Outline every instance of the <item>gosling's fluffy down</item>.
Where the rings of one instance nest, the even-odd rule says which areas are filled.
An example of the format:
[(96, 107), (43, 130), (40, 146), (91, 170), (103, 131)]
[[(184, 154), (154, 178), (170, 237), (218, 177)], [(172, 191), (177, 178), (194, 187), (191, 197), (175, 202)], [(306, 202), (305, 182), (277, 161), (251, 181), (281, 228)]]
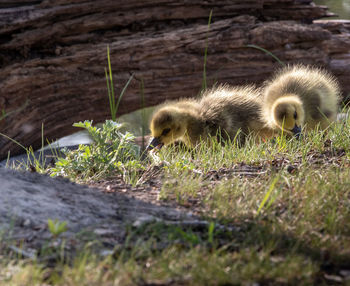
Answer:
[(267, 127), (276, 130), (283, 130), (290, 134), (299, 134), (303, 126), (307, 129), (314, 128), (319, 124), (321, 129), (325, 129), (332, 122), (336, 119), (338, 107), (340, 100), (340, 91), (339, 86), (335, 78), (325, 71), (321, 69), (300, 65), (295, 65), (284, 68), (278, 72), (273, 78), (264, 84), (263, 93), (264, 97), (263, 112), (263, 116), (267, 123)]
[(153, 147), (171, 144), (176, 141), (183, 141), (186, 145), (191, 146), (195, 144), (199, 141), (200, 137), (204, 135), (205, 124), (200, 115), (200, 107), (198, 102), (193, 99), (183, 99), (175, 102), (168, 102), (160, 106), (154, 113), (151, 120), (150, 127), (152, 137), (153, 137), (147, 149), (152, 149)]
[(227, 85), (223, 85), (206, 92), (200, 101), (200, 115), (206, 123), (206, 133), (212, 136), (218, 135), (222, 138), (232, 140), (236, 139), (239, 143), (244, 144), (246, 136), (247, 135), (252, 132), (264, 137), (270, 137), (273, 133), (266, 127), (261, 115), (262, 111), (262, 97), (260, 91), (253, 86), (233, 87)]
[(247, 134), (253, 131), (262, 136), (271, 136), (271, 131), (266, 128), (261, 116), (262, 113), (261, 104), (262, 99), (259, 91), (252, 86), (244, 87), (231, 87), (227, 85), (223, 85), (205, 92), (200, 99), (180, 100), (176, 102), (166, 103), (156, 110), (151, 120), (150, 128), (153, 138), (148, 149), (160, 145), (167, 145), (176, 141), (181, 141), (190, 146), (194, 146), (201, 140), (205, 140), (210, 136), (217, 136), (223, 139), (238, 140), (238, 142), (243, 144)]

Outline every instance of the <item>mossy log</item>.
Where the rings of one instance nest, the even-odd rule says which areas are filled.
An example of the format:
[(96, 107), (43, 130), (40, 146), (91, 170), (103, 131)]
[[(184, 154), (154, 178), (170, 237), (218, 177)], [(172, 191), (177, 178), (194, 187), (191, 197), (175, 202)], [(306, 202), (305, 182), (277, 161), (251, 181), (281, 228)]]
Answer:
[[(43, 125), (45, 138), (52, 140), (69, 134), (74, 131), (72, 123), (87, 119), (98, 122), (110, 117), (105, 74), (107, 63), (107, 45), (109, 45), (114, 78), (117, 94), (133, 73), (134, 77), (121, 101), (118, 116), (141, 108), (141, 80), (144, 84), (145, 106), (152, 106), (168, 99), (197, 96), (202, 87), (205, 46), (209, 46), (206, 65), (208, 86), (216, 82), (226, 82), (237, 85), (263, 82), (279, 64), (270, 55), (248, 45), (256, 45), (268, 50), (287, 63), (302, 63), (322, 66), (334, 73), (341, 82), (344, 93), (350, 93), (349, 75), (350, 71), (350, 21), (313, 21), (331, 14), (326, 7), (318, 6), (307, 0), (250, 0), (188, 1), (154, 0), (150, 1), (76, 0), (51, 0), (39, 1), (0, 1), (0, 108), (2, 112), (0, 123), (0, 132), (26, 146), (41, 147)], [(21, 148), (10, 140), (0, 137), (0, 158), (5, 158), (10, 150), (12, 155), (22, 152)], [(208, 29), (208, 19), (211, 9), (213, 14), (212, 23)]]

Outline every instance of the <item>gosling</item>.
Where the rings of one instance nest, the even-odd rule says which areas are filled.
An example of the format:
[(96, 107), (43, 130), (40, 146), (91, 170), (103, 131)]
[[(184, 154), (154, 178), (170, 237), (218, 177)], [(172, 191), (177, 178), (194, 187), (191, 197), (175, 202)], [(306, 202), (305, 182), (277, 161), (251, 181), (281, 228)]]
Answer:
[(340, 101), (340, 91), (339, 86), (335, 78), (325, 71), (320, 69), (299, 65), (284, 68), (275, 75), (272, 80), (265, 83), (263, 91), (264, 98), (263, 111), (263, 116), (267, 123), (267, 127), (273, 130), (282, 130), (290, 135), (300, 136), (302, 128), (311, 129), (319, 125), (321, 129), (327, 128), (331, 122), (336, 120), (338, 105)]
[(261, 116), (261, 103), (262, 99), (259, 91), (252, 86), (242, 87), (231, 87), (227, 85), (222, 85), (205, 92), (201, 98), (197, 100), (181, 100), (177, 102), (163, 105), (155, 112), (151, 120), (150, 128), (153, 138), (146, 150), (150, 150), (156, 147), (170, 144), (176, 141), (181, 141), (191, 147), (196, 145), (201, 140), (205, 140), (212, 136), (225, 140), (235, 140), (240, 144), (244, 144), (246, 135), (253, 131), (262, 136), (271, 136), (271, 130), (265, 127), (265, 123)]
[(261, 104), (262, 100), (261, 92), (253, 86), (232, 87), (227, 85), (222, 85), (205, 93), (200, 101), (201, 113), (201, 117), (206, 121), (206, 133), (212, 136), (217, 136), (225, 140), (237, 141), (240, 146), (244, 145), (247, 135), (252, 133), (264, 138), (271, 137), (273, 132), (264, 125), (266, 125), (261, 115), (262, 108)]
[(200, 107), (198, 102), (193, 99), (183, 99), (176, 102), (165, 103), (158, 108), (153, 115), (151, 120), (150, 127), (152, 138), (146, 150), (150, 150), (156, 147), (160, 148), (164, 145), (168, 145), (176, 141), (181, 141), (188, 146), (192, 146), (196, 144), (204, 134), (205, 124), (200, 115)]

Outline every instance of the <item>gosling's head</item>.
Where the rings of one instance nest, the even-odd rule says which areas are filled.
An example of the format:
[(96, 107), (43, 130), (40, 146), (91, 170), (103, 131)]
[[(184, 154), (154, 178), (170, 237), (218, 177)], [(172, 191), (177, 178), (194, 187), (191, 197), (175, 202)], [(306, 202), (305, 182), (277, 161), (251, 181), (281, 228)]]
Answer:
[(290, 96), (284, 96), (276, 100), (277, 101), (273, 104), (272, 111), (274, 122), (280, 129), (287, 133), (295, 135), (297, 137), (299, 137), (301, 133), (301, 128), (304, 122), (305, 115), (303, 106), (302, 101), (297, 97), (292, 95)]
[(187, 128), (186, 115), (177, 108), (175, 107), (163, 107), (154, 114), (151, 120), (150, 127), (152, 137), (153, 137), (146, 150), (151, 150), (156, 147), (160, 148), (164, 145), (170, 144), (184, 136)]

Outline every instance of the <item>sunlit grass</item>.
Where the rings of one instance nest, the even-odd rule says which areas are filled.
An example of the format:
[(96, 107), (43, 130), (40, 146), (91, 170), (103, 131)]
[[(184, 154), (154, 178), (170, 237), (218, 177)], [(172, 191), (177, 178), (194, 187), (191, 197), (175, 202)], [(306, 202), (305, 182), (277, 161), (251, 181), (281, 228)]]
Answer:
[[(325, 131), (317, 130), (305, 131), (300, 140), (283, 136), (265, 141), (250, 135), (245, 145), (240, 147), (233, 142), (222, 144), (214, 140), (200, 144), (194, 148), (188, 148), (181, 145), (165, 147), (157, 153), (158, 161), (148, 158), (140, 162), (144, 170), (156, 165), (161, 169), (159, 197), (160, 202), (173, 202), (177, 205), (187, 207), (209, 223), (199, 229), (180, 225), (169, 226), (160, 222), (147, 224), (139, 229), (130, 229), (125, 244), (119, 247), (112, 256), (101, 257), (88, 250), (77, 255), (73, 263), (59, 262), (51, 269), (38, 262), (10, 258), (4, 262), (0, 272), (0, 285), (44, 285), (48, 283), (54, 285), (121, 285), (160, 284), (200, 285), (211, 284), (270, 284), (295, 285), (328, 284), (325, 273), (342, 278), (339, 271), (348, 267), (350, 257), (350, 118), (345, 122), (336, 122)], [(139, 167), (134, 167), (134, 182), (142, 176)]]
[[(138, 182), (142, 185), (145, 180), (140, 180), (147, 170), (157, 165), (161, 172), (158, 201), (188, 208), (201, 219), (209, 222), (199, 228), (180, 225), (169, 226), (160, 222), (147, 224), (140, 229), (130, 228), (126, 240), (111, 256), (102, 257), (87, 249), (78, 254), (73, 261), (59, 261), (51, 269), (41, 262), (7, 255), (8, 251), (0, 251), (4, 255), (0, 275), (0, 285), (127, 285), (154, 284), (208, 285), (229, 284), (295, 285), (328, 284), (325, 274), (339, 277), (345, 281), (339, 274), (342, 269), (348, 269), (350, 256), (350, 117), (346, 121), (333, 123), (327, 130), (306, 130), (300, 139), (282, 136), (266, 140), (250, 135), (242, 147), (234, 142), (219, 143), (215, 138), (191, 148), (180, 145), (163, 147), (155, 156), (158, 160), (151, 157), (142, 160), (136, 153), (132, 158), (136, 163), (129, 165), (127, 153), (123, 153), (126, 165), (124, 178), (134, 185)], [(113, 152), (121, 146), (122, 150), (136, 147), (120, 145), (109, 130), (104, 130), (105, 135), (96, 139), (101, 141), (92, 160), (86, 149), (82, 154), (86, 157), (74, 160), (76, 173), (68, 168), (63, 171), (68, 174), (75, 174), (77, 182), (82, 179), (97, 180), (106, 175), (113, 176), (113, 162), (117, 162)], [(118, 144), (109, 151), (101, 158), (101, 152), (113, 144)], [(85, 167), (80, 170), (78, 162), (83, 159)], [(103, 164), (105, 156), (109, 163)]]

